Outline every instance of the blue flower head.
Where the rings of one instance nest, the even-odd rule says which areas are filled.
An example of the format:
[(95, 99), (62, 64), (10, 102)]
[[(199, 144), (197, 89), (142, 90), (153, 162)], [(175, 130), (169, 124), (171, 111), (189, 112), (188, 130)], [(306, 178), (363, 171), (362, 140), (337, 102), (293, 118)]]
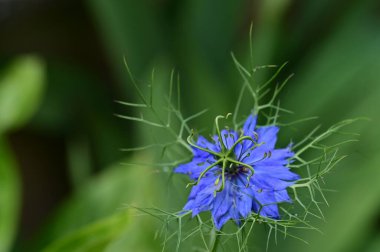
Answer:
[(246, 121), (240, 133), (233, 130), (219, 130), (217, 123), (217, 135), (213, 136), (211, 142), (199, 135), (196, 143), (189, 142), (193, 148), (193, 159), (188, 163), (180, 165), (175, 169), (176, 173), (187, 174), (193, 181), (193, 186), (184, 210), (192, 211), (193, 217), (204, 211), (210, 211), (216, 228), (219, 230), (230, 218), (240, 225), (242, 219), (246, 219), (252, 212), (264, 217), (276, 219), (280, 218), (278, 203), (285, 202), (292, 203), (286, 189), (295, 183), (301, 177), (289, 170), (288, 165), (294, 154), (289, 147), (281, 149), (275, 149), (279, 128), (275, 126), (256, 127), (257, 116), (250, 115)]

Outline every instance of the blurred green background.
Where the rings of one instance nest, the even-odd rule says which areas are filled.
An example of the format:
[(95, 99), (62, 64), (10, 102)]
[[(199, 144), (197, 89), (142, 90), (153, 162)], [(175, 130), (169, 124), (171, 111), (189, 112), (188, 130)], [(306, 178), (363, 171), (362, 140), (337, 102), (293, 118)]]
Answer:
[[(380, 251), (380, 32), (380, 2), (376, 0), (297, 1), (293, 0), (232, 1), (226, 0), (139, 0), (86, 0), (0, 0), (0, 251), (160, 251), (160, 239), (153, 239), (160, 224), (153, 218), (142, 217), (132, 210), (127, 210), (124, 205), (156, 206), (179, 211), (185, 202), (188, 191), (180, 184), (171, 198), (167, 196), (167, 178), (154, 167), (121, 165), (122, 163), (151, 158), (148, 152), (126, 153), (118, 149), (144, 144), (151, 139), (148, 128), (114, 117), (115, 113), (132, 114), (137, 112), (117, 104), (114, 100), (139, 101), (123, 63), (123, 56), (127, 57), (132, 71), (138, 79), (146, 80), (154, 67), (159, 74), (157, 88), (169, 82), (167, 76), (174, 66), (181, 76), (182, 112), (187, 116), (209, 107), (208, 114), (193, 121), (192, 126), (199, 128), (208, 127), (215, 115), (232, 112), (241, 82), (230, 55), (232, 50), (243, 63), (249, 63), (249, 26), (253, 23), (253, 56), (255, 65), (278, 64), (290, 61), (282, 77), (294, 72), (295, 76), (281, 95), (281, 105), (298, 113), (295, 117), (319, 116), (318, 122), (325, 127), (342, 119), (365, 116), (371, 118), (370, 122), (357, 123), (352, 131), (361, 133), (360, 141), (346, 146), (341, 152), (349, 155), (327, 179), (325, 187), (337, 191), (326, 193), (331, 206), (324, 208), (326, 221), (314, 221), (324, 234), (311, 231), (295, 232), (309, 242), (309, 246), (292, 238), (280, 239), (276, 246), (272, 240), (268, 251)], [(265, 251), (265, 231), (258, 230), (249, 244), (253, 251)], [(302, 137), (314, 124), (304, 124), (283, 139)], [(190, 250), (185, 244), (182, 251)]]

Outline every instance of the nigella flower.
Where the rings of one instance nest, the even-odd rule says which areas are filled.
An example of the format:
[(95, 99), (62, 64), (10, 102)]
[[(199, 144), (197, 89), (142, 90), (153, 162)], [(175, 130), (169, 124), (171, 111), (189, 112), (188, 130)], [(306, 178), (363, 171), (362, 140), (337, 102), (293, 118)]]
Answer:
[(251, 115), (247, 119), (240, 133), (233, 130), (220, 130), (216, 122), (218, 134), (214, 136), (211, 142), (199, 135), (196, 144), (189, 140), (193, 148), (193, 158), (191, 162), (179, 165), (174, 172), (186, 174), (193, 180), (193, 186), (184, 210), (192, 211), (193, 217), (204, 211), (211, 211), (212, 216), (215, 226), (218, 230), (230, 219), (234, 220), (238, 225), (253, 212), (261, 216), (276, 219), (280, 218), (278, 203), (285, 202), (292, 203), (286, 189), (300, 179), (299, 175), (291, 172), (287, 166), (294, 154), (289, 147), (281, 149), (275, 149), (279, 128), (275, 126), (266, 126), (260, 127), (256, 126), (257, 117)]

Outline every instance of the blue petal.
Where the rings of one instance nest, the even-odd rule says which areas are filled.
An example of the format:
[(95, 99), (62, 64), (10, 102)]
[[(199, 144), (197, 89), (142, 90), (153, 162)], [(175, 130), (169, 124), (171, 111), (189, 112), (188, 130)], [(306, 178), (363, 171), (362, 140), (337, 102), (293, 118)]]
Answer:
[(290, 148), (286, 148), (282, 149), (275, 149), (270, 151), (271, 154), (270, 157), (264, 159), (258, 162), (257, 161), (257, 165), (286, 165), (291, 162), (289, 162), (289, 158), (293, 157), (294, 155)]
[(241, 158), (240, 161), (250, 165), (252, 165), (256, 163), (266, 159), (266, 157), (268, 157), (271, 150), (268, 149), (264, 146), (259, 146), (252, 150), (249, 150), (244, 153)]
[(247, 193), (241, 193), (236, 200), (237, 207), (240, 214), (242, 218), (246, 218), (250, 213), (251, 212), (252, 200), (252, 196)]
[(229, 151), (235, 143), (239, 137), (238, 133), (232, 130), (222, 130), (221, 133), (222, 139), (224, 144)]
[(286, 190), (285, 189), (283, 190), (264, 190), (256, 191), (255, 193), (255, 197), (258, 201), (260, 204), (264, 205), (278, 203), (287, 202), (291, 203), (292, 202)]
[(276, 199), (274, 195), (274, 191), (272, 190), (266, 190), (261, 189), (255, 191), (255, 196), (256, 200), (261, 204), (259, 205), (265, 206), (263, 205), (273, 204), (277, 203)]
[(244, 135), (254, 137), (254, 134), (257, 120), (257, 116), (250, 115), (245, 122), (243, 128)]
[(244, 218), (249, 214), (251, 206), (251, 200), (247, 194), (246, 188), (243, 183), (240, 182), (240, 177), (242, 176), (237, 176), (231, 180), (231, 185), (230, 189), (233, 199), (233, 203), (231, 208), (230, 209), (229, 213), (231, 217), (235, 222), (239, 226), (241, 222), (241, 217)]
[(209, 186), (203, 190), (199, 192), (195, 198), (195, 203), (193, 203), (197, 206), (207, 206), (211, 204), (213, 202), (214, 198), (214, 191), (217, 189), (212, 183), (211, 186)]
[(231, 217), (229, 213), (227, 211), (226, 213), (220, 216), (219, 215), (216, 219), (213, 215), (214, 221), (214, 223), (217, 230), (220, 230), (225, 223), (229, 220), (231, 219)]
[(239, 161), (241, 154), (242, 156), (243, 146), (241, 141), (240, 143), (236, 144), (235, 148), (234, 149), (235, 156), (236, 156)]
[(251, 165), (270, 165), (274, 166), (281, 165), (286, 165), (291, 162), (288, 160), (295, 155), (294, 154), (290, 149), (291, 148), (277, 149), (268, 149), (266, 145), (262, 145), (254, 149), (243, 154), (243, 155), (240, 161)]
[(261, 174), (254, 174), (252, 178), (251, 177), (251, 182), (259, 191), (259, 189), (270, 190), (283, 190), (290, 186), (294, 184), (294, 182), (284, 181), (280, 179), (275, 178), (266, 176)]
[(266, 176), (283, 180), (292, 181), (301, 179), (299, 175), (292, 172), (288, 168), (281, 165), (273, 166), (261, 165), (257, 165), (253, 168), (255, 169), (255, 174)]
[[(197, 145), (203, 148), (208, 149), (215, 152), (220, 152), (220, 148), (215, 143), (211, 143), (204, 137), (200, 135), (197, 140)], [(206, 153), (209, 155), (209, 153), (198, 149), (197, 150), (201, 152)]]
[(229, 210), (232, 206), (233, 205), (233, 201), (231, 195), (230, 196), (231, 182), (228, 180), (226, 180), (224, 189), (216, 194), (212, 209), (212, 216), (214, 220), (215, 225), (219, 230), (224, 223), (228, 221), (231, 217), (229, 214)]
[(292, 203), (292, 201), (288, 194), (287, 190), (282, 190), (278, 191), (274, 191), (275, 199), (276, 197), (277, 202), (285, 202)]
[[(190, 178), (194, 180), (197, 179), (202, 172), (216, 160), (214, 158), (210, 156), (209, 158), (197, 158), (199, 157), (194, 158), (191, 162), (179, 165), (177, 168), (175, 168), (174, 172), (179, 173), (186, 174), (190, 176)], [(218, 169), (217, 165), (207, 173), (211, 173), (216, 169)]]
[(195, 208), (194, 201), (193, 199), (188, 199), (188, 201), (183, 208), (185, 210), (191, 210)]
[(239, 210), (237, 207), (237, 205), (233, 204), (232, 204), (231, 208), (229, 210), (229, 214), (232, 220), (233, 219), (237, 225), (240, 225), (241, 223), (240, 219)]
[(258, 141), (259, 143), (264, 142), (265, 147), (269, 149), (273, 149), (275, 146), (277, 139), (277, 134), (279, 130), (279, 128), (275, 126), (265, 126), (257, 129), (256, 131), (258, 135)]
[(256, 201), (254, 199), (252, 202), (252, 208), (253, 212), (258, 213), (259, 213), (259, 212), (261, 208), (260, 204)]
[(212, 206), (212, 203), (214, 199), (213, 194), (215, 190), (217, 190), (218, 186), (214, 183), (217, 177), (213, 176), (205, 176), (207, 177), (203, 177), (197, 185), (193, 186), (187, 203), (184, 208), (186, 210), (192, 210), (192, 213), (193, 217), (203, 211), (210, 210)]
[(262, 216), (269, 217), (275, 219), (279, 219), (280, 217), (278, 208), (277, 204), (271, 204), (273, 205), (269, 205), (263, 206), (259, 214)]

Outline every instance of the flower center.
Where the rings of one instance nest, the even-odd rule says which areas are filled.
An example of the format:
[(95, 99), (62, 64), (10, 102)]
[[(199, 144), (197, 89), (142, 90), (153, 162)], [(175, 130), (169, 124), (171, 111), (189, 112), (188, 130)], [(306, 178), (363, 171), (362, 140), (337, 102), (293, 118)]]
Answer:
[(247, 172), (249, 169), (244, 166), (240, 164), (237, 164), (232, 162), (228, 162), (226, 166), (225, 173), (227, 175), (236, 175), (242, 172)]

